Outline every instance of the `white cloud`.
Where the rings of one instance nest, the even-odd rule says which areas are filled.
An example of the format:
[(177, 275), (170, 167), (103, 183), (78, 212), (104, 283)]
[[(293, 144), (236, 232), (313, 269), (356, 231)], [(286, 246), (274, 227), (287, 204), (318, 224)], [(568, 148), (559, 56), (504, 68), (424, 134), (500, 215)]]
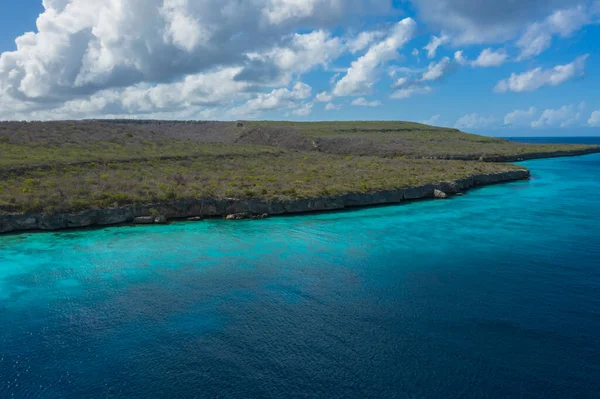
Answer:
[[(395, 99), (406, 99), (416, 95), (422, 95), (431, 93), (434, 90), (428, 85), (424, 83), (441, 79), (451, 67), (450, 60), (446, 57), (437, 63), (434, 62), (430, 63), (429, 67), (423, 72), (419, 78), (409, 77), (404, 76), (399, 78), (393, 83), (391, 87), (397, 90), (390, 95), (390, 98)], [(408, 70), (403, 72), (414, 75), (417, 71)]]
[[(232, 112), (234, 115), (249, 116), (255, 115), (261, 111), (276, 110), (286, 108), (293, 108), (297, 107), (300, 101), (308, 99), (311, 95), (311, 87), (305, 83), (299, 82), (294, 85), (292, 89), (285, 88), (275, 89), (268, 93), (262, 93), (249, 100), (244, 104), (233, 109)], [(312, 110), (312, 103), (309, 103), (311, 108)]]
[(9, 101), (3, 104), (0, 97), (0, 118), (24, 120), (41, 119), (60, 119), (143, 116), (148, 118), (154, 115), (170, 118), (186, 117), (191, 118), (209, 115), (210, 111), (207, 108), (219, 105), (226, 106), (236, 100), (243, 100), (249, 98), (248, 83), (235, 80), (235, 76), (240, 72), (240, 68), (226, 68), (212, 72), (189, 75), (179, 82), (154, 85), (142, 83), (120, 89), (106, 89), (86, 97), (76, 98), (55, 104), (40, 104)]
[[(350, 48), (344, 35), (333, 37), (327, 28), (334, 29), (354, 15), (386, 15), (391, 6), (378, 0), (96, 0), (43, 0), (44, 10), (37, 20), (35, 32), (28, 32), (15, 39), (16, 50), (0, 54), (0, 118), (38, 117), (92, 117), (85, 110), (99, 112), (92, 116), (113, 115), (152, 115), (159, 113), (167, 117), (191, 110), (203, 115), (216, 115), (216, 111), (205, 108), (219, 107), (223, 110), (269, 88), (286, 86), (314, 67), (325, 66)], [(359, 34), (360, 41), (368, 44), (377, 33)], [(206, 78), (227, 73), (226, 79), (213, 81)], [(363, 45), (355, 42), (353, 49)], [(238, 75), (228, 76), (234, 70)]]
[[(427, 83), (440, 80), (447, 74), (452, 71), (454, 65), (451, 59), (447, 57), (443, 57), (439, 62), (431, 62), (425, 71), (419, 74), (419, 77), (413, 77), (420, 71), (406, 70), (404, 72), (410, 75), (398, 78), (392, 85), (391, 88), (398, 89), (389, 96), (393, 99), (406, 99), (415, 95), (430, 94), (433, 90)], [(395, 72), (391, 75), (395, 75)]]
[(504, 49), (497, 50), (495, 51), (490, 48), (487, 48), (482, 51), (478, 57), (472, 64), (475, 67), (496, 67), (501, 65), (505, 63), (508, 59), (508, 55)]
[(341, 109), (342, 107), (342, 105), (340, 104), (337, 105), (332, 103), (328, 103), (327, 105), (326, 103), (325, 110), (328, 111), (336, 111)]
[(600, 127), (600, 110), (595, 110), (597, 111), (593, 111), (589, 119), (588, 120), (588, 125), (595, 127)]
[(582, 103), (578, 106), (572, 105), (567, 105), (557, 109), (547, 109), (543, 111), (539, 119), (531, 123), (531, 126), (535, 128), (552, 127), (568, 127), (577, 124), (580, 120), (582, 116), (582, 112), (585, 107), (585, 103)]
[(341, 74), (341, 73), (338, 72), (336, 73), (331, 77), (329, 81), (331, 85), (335, 84), (335, 83)]
[(529, 126), (533, 120), (537, 113), (537, 109), (535, 107), (531, 107), (527, 110), (515, 110), (507, 114), (504, 118), (504, 126)]
[(439, 29), (451, 37), (454, 45), (503, 42), (515, 38), (530, 22), (544, 18), (554, 11), (564, 6), (566, 0), (521, 0), (517, 1), (481, 0), (411, 0), (417, 7), (419, 14), (430, 27)]
[(464, 51), (460, 50), (455, 52), (454, 57), (455, 62), (462, 66), (466, 66), (470, 64), (470, 60), (469, 62), (464, 56)]
[(333, 99), (333, 95), (325, 91), (322, 91), (324, 92), (320, 92), (315, 98), (315, 101), (320, 102), (329, 102)]
[(307, 0), (303, 1), (291, 0), (273, 0), (271, 6), (264, 10), (264, 11), (271, 23), (278, 24), (282, 23), (289, 19), (302, 18), (312, 15), (321, 2), (317, 0)]
[(421, 121), (420, 123), (428, 125), (437, 125), (441, 117), (441, 115), (437, 114), (435, 115), (434, 115), (430, 118), (426, 120)]
[(288, 84), (294, 76), (308, 71), (317, 66), (326, 66), (343, 53), (345, 44), (337, 37), (332, 37), (329, 33), (322, 30), (317, 30), (309, 33), (299, 34), (294, 34), (284, 39), (284, 45), (274, 47), (265, 51), (248, 54), (249, 61), (236, 79), (262, 83), (268, 82), (283, 85)]
[(400, 88), (408, 85), (414, 83), (407, 77), (400, 77), (402, 78), (398, 78), (392, 85), (392, 88)]
[(427, 56), (430, 60), (431, 59), (435, 58), (438, 48), (445, 44), (449, 42), (450, 38), (449, 36), (445, 34), (441, 34), (438, 38), (438, 36), (432, 36), (430, 42), (422, 49), (427, 50)]
[(456, 51), (454, 55), (454, 59), (456, 63), (462, 66), (481, 67), (496, 67), (501, 65), (505, 63), (508, 59), (508, 55), (505, 49), (494, 50), (490, 48), (485, 48), (479, 55), (476, 60), (472, 61), (468, 60), (464, 55), (464, 53), (462, 50)]
[(354, 38), (348, 40), (347, 44), (349, 51), (353, 54), (363, 50), (369, 46), (375, 41), (385, 36), (385, 32), (381, 31), (366, 31), (361, 33)]
[(520, 48), (521, 52), (519, 60), (527, 59), (538, 55), (550, 47), (554, 35), (558, 35), (562, 37), (567, 37), (579, 30), (584, 26), (593, 22), (592, 16), (595, 12), (580, 4), (569, 8), (561, 9), (554, 12), (543, 21), (532, 23), (525, 32), (519, 39), (516, 44)]
[(416, 84), (412, 84), (398, 90), (391, 94), (390, 98), (395, 99), (406, 99), (416, 95), (429, 94), (434, 90), (429, 86), (420, 86)]
[(386, 62), (397, 57), (399, 49), (405, 45), (413, 36), (416, 29), (416, 23), (411, 18), (407, 18), (397, 23), (385, 39), (372, 45), (367, 52), (367, 53), (352, 63), (345, 76), (337, 82), (333, 90), (333, 94), (337, 96), (348, 96), (364, 94), (369, 92), (376, 79), (376, 69)]
[(166, 23), (166, 29), (163, 35), (164, 42), (170, 42), (182, 49), (191, 52), (200, 45), (206, 45), (211, 34), (201, 26), (199, 22), (190, 12), (187, 1), (183, 0), (165, 0), (163, 6), (159, 9), (164, 18)]
[(496, 122), (495, 118), (491, 116), (483, 116), (476, 113), (473, 113), (462, 116), (455, 124), (456, 129), (468, 129), (485, 128), (493, 126)]
[(419, 61), (420, 63), (420, 53), (419, 49), (415, 48), (414, 48), (411, 54), (412, 54), (412, 56), (416, 57), (418, 63)]
[(438, 63), (431, 62), (426, 72), (421, 76), (421, 81), (434, 81), (438, 80), (442, 78), (450, 71), (452, 64), (450, 58), (444, 57)]
[(361, 97), (356, 99), (350, 103), (354, 106), (373, 107), (377, 107), (383, 105), (381, 101), (377, 100), (372, 101), (368, 101), (363, 97)]
[[(347, 0), (342, 2), (338, 0), (269, 0), (267, 1), (247, 1), (255, 7), (259, 8), (267, 19), (269, 23), (279, 25), (309, 19), (322, 22), (334, 19), (338, 20), (349, 12), (361, 14), (367, 14), (375, 12), (384, 12), (389, 10), (389, 6), (383, 2), (375, 0)], [(244, 4), (237, 2), (238, 5)]]
[(547, 86), (557, 86), (570, 80), (580, 77), (584, 74), (585, 62), (588, 57), (588, 54), (579, 57), (571, 63), (564, 65), (559, 65), (551, 69), (543, 69), (539, 67), (529, 71), (519, 74), (514, 73), (507, 79), (499, 81), (495, 88), (495, 92), (505, 92), (509, 91), (516, 92), (528, 92), (537, 90), (542, 87)]
[(295, 115), (300, 116), (304, 116), (302, 117), (309, 116), (312, 112), (313, 104), (312, 102), (310, 103), (306, 103), (301, 105), (293, 111), (291, 112)]

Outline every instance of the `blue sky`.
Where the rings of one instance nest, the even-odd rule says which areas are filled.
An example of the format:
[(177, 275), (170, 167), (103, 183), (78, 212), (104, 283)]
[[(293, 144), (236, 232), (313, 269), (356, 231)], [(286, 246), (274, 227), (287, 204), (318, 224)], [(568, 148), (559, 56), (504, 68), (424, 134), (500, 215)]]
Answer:
[(409, 120), (459, 128), (466, 131), (503, 136), (532, 135), (600, 135), (600, 50), (600, 0), (565, 1), (545, 0), (405, 0), (249, 0), (241, 4), (235, 0), (43, 0), (20, 0), (3, 5), (0, 27), (0, 119), (73, 119), (113, 117), (186, 119)]

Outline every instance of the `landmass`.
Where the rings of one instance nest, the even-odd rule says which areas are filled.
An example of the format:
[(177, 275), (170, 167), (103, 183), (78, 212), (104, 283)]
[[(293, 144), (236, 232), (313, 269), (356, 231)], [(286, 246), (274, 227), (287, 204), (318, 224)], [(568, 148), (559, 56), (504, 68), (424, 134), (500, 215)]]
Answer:
[(525, 167), (504, 163), (535, 158), (579, 155), (600, 152), (600, 146), (523, 144), (449, 129), (408, 122), (196, 122), (109, 120), (50, 122), (0, 122), (0, 233), (30, 230), (45, 230), (125, 223), (161, 223), (178, 218), (202, 219), (206, 217), (255, 218), (292, 213), (341, 209), (349, 207), (396, 203), (423, 198), (442, 198), (461, 193), (475, 186), (530, 178), (529, 172)]

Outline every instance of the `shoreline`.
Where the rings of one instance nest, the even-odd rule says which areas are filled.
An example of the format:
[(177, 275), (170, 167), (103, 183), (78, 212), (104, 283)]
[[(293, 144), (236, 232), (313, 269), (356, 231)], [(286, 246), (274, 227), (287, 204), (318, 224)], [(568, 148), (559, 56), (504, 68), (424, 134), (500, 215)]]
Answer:
[(164, 216), (165, 221), (182, 219), (227, 217), (229, 215), (263, 215), (274, 216), (340, 210), (352, 208), (397, 204), (422, 199), (435, 198), (436, 189), (450, 196), (455, 195), (476, 187), (529, 179), (531, 175), (527, 168), (496, 173), (476, 175), (452, 181), (406, 188), (388, 190), (370, 193), (350, 193), (336, 196), (274, 201), (255, 199), (215, 199), (180, 201), (142, 205), (131, 205), (117, 208), (92, 210), (75, 213), (65, 213), (52, 215), (38, 214), (16, 214), (0, 215), (0, 234), (15, 233), (30, 231), (49, 231), (118, 225), (132, 223), (136, 218), (147, 217), (154, 214)]
[(493, 163), (509, 163), (526, 161), (531, 160), (557, 158), (582, 156), (600, 153), (600, 146), (592, 146), (589, 148), (576, 150), (572, 150), (549, 152), (535, 152), (525, 153), (518, 155), (484, 155), (479, 157), (477, 156), (456, 156), (438, 157), (424, 158), (422, 159), (443, 160), (466, 161), (475, 161)]
[(595, 146), (590, 148), (579, 150), (550, 152), (546, 153), (525, 153), (521, 155), (509, 156), (498, 156), (482, 157), (482, 160), (486, 162), (502, 162), (506, 163), (513, 162), (520, 162), (530, 160), (552, 158), (571, 157), (588, 155), (600, 153), (600, 146)]

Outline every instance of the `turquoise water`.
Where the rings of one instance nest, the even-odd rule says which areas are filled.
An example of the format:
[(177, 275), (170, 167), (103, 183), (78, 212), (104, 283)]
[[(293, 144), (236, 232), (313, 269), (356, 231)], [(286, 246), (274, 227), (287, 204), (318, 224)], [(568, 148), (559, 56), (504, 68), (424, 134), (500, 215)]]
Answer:
[(0, 236), (0, 398), (190, 397), (259, 398), (323, 397), (439, 398), (443, 397), (598, 398), (600, 381), (600, 155), (524, 162), (533, 171), (533, 180), (477, 189), (462, 197), (345, 212), (277, 218), (262, 221), (181, 223), (167, 226), (123, 227), (96, 230)]

